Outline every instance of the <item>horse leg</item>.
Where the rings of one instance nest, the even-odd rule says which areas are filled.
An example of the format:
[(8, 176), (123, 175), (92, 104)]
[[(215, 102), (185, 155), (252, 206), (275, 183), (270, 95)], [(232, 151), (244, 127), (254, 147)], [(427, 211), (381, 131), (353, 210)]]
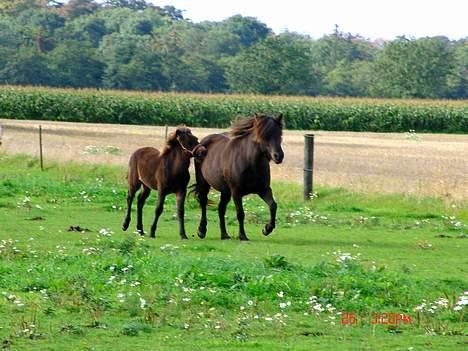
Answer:
[(262, 231), (265, 236), (269, 235), (273, 230), (275, 227), (276, 214), (277, 208), (277, 204), (274, 199), (273, 196), (272, 191), (270, 187), (269, 186), (265, 193), (261, 194), (259, 194), (260, 196), (263, 200), (269, 206), (270, 212), (270, 222), (266, 224)]
[(135, 194), (138, 190), (140, 188), (141, 184), (138, 180), (136, 184), (129, 184), (129, 187), (127, 195), (127, 211), (126, 216), (122, 225), (123, 232), (124, 230), (125, 232), (128, 228), (131, 220), (131, 209)]
[(201, 217), (200, 222), (197, 233), (199, 237), (201, 239), (205, 238), (207, 231), (207, 217), (206, 213), (208, 201), (209, 184), (208, 186), (201, 186), (198, 190), (198, 199), (200, 204), (201, 210)]
[(157, 204), (155, 212), (155, 217), (152, 226), (151, 225), (150, 236), (151, 238), (155, 238), (155, 234), (157, 227), (157, 223), (160, 216), (163, 211), (163, 209), (165, 198), (167, 194), (165, 190), (159, 189), (158, 193), (158, 197)]
[(176, 198), (177, 212), (179, 224), (179, 231), (180, 237), (183, 241), (184, 240), (188, 239), (185, 232), (184, 219), (184, 205), (186, 194), (186, 190), (185, 188), (176, 193)]
[(239, 195), (234, 193), (232, 195), (235, 205), (237, 213), (237, 217), (239, 225), (239, 239), (243, 241), (245, 241), (249, 240), (245, 234), (244, 223), (245, 214), (243, 209), (242, 198), (243, 197)]
[(231, 238), (228, 234), (226, 229), (225, 218), (225, 214), (227, 205), (230, 201), (231, 195), (229, 192), (222, 192), (220, 201), (218, 209), (219, 221), (220, 225), (221, 237), (222, 240), (230, 239)]
[(142, 219), (143, 213), (143, 209), (145, 202), (149, 195), (151, 191), (151, 189), (147, 187), (147, 186), (143, 184), (143, 188), (140, 192), (138, 196), (137, 209), (137, 230), (142, 236), (144, 235), (143, 222), (143, 217)]

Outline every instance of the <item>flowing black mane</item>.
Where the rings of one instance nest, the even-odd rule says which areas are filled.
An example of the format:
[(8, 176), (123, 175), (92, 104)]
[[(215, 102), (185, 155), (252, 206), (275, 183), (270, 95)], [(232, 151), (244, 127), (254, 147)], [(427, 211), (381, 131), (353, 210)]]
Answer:
[(264, 114), (254, 114), (256, 115), (244, 118), (238, 118), (233, 121), (231, 125), (231, 129), (229, 134), (234, 137), (241, 136), (254, 132), (256, 134), (256, 138), (260, 140), (267, 140), (270, 135), (274, 134), (275, 130), (279, 129), (281, 130), (283, 126), (281, 122), (280, 122), (274, 118)]

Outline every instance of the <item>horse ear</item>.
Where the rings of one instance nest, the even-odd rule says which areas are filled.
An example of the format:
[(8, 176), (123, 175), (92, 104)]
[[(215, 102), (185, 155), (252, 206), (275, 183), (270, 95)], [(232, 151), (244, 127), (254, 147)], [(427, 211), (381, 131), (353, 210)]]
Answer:
[(279, 113), (281, 114), (277, 117), (278, 124), (279, 122), (281, 126), (284, 126), (284, 118), (283, 113)]

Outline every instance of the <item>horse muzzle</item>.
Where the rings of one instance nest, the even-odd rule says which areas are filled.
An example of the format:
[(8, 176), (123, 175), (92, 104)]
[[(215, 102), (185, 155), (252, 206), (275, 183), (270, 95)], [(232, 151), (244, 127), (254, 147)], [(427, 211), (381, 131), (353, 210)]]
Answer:
[(275, 163), (275, 164), (279, 164), (282, 163), (284, 157), (284, 153), (282, 151), (281, 153), (275, 152), (274, 154), (273, 152), (272, 159)]

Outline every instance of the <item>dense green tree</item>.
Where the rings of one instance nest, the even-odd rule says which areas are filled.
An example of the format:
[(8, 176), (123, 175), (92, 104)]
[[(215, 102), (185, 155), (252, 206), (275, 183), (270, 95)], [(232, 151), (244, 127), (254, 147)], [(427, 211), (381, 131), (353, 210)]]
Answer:
[(48, 63), (53, 79), (51, 79), (53, 85), (57, 86), (84, 87), (91, 87), (100, 85), (105, 66), (97, 57), (95, 51), (92, 47), (81, 42), (72, 41), (68, 41), (60, 44), (52, 51), (48, 55)]
[(320, 87), (319, 93), (326, 95), (346, 95), (357, 96), (361, 95), (363, 91), (362, 87), (356, 90), (352, 82), (354, 74), (360, 74), (360, 80), (367, 78), (361, 75), (365, 72), (361, 69), (356, 70), (356, 68), (361, 66), (353, 64), (356, 62), (372, 62), (378, 49), (370, 42), (361, 37), (339, 31), (338, 26), (333, 33), (325, 36), (312, 43), (312, 65), (319, 76), (322, 83)]
[(454, 62), (453, 55), (450, 49), (449, 42), (446, 38), (434, 37), (436, 38), (423, 38), (415, 40), (406, 39), (404, 37), (388, 43), (385, 47), (379, 54), (375, 62), (375, 71), (376, 79), (373, 88), (374, 94), (378, 96), (399, 97), (420, 97), (433, 98), (446, 96), (447, 92), (447, 81)]
[(93, 0), (70, 0), (63, 6), (59, 8), (61, 8), (60, 12), (66, 17), (70, 19), (73, 19), (77, 17), (83, 16), (87, 16), (96, 12), (101, 6), (100, 4)]
[(226, 74), (228, 83), (232, 90), (238, 92), (247, 92), (269, 94), (273, 93), (288, 94), (314, 94), (317, 90), (317, 83), (310, 62), (310, 45), (308, 41), (295, 34), (285, 33), (279, 36), (271, 36), (241, 53), (229, 61)]
[(453, 49), (454, 64), (452, 70), (449, 75), (447, 84), (448, 86), (448, 97), (455, 98), (468, 98), (468, 40), (462, 40), (454, 46)]
[(254, 18), (237, 15), (229, 18), (221, 22), (206, 22), (202, 24), (205, 31), (203, 40), (201, 44), (203, 51), (207, 54), (215, 57), (226, 56), (234, 56), (243, 49), (247, 48), (264, 39), (272, 32), (266, 25)]
[(121, 7), (128, 8), (134, 10), (143, 10), (153, 5), (150, 3), (144, 0), (106, 0), (105, 3), (106, 5), (114, 7)]
[(347, 62), (344, 60), (337, 62), (335, 67), (327, 73), (323, 80), (323, 86), (322, 91), (326, 91), (327, 95), (344, 96), (366, 96), (369, 92), (369, 86), (371, 83), (372, 67), (370, 61), (361, 61)]
[(47, 64), (47, 60), (45, 55), (39, 52), (34, 48), (24, 47), (17, 50), (10, 60), (0, 69), (0, 82), (4, 84), (38, 85), (52, 85), (52, 76)]
[(16, 15), (26, 10), (30, 9), (34, 9), (43, 8), (47, 6), (48, 1), (44, 0), (0, 0), (0, 12), (5, 13), (11, 15)]
[(106, 63), (106, 67), (103, 76), (102, 86), (113, 88), (118, 88), (122, 89), (131, 87), (132, 85), (129, 81), (129, 79), (133, 79), (128, 75), (126, 65), (130, 64), (136, 53), (137, 53), (148, 48), (150, 44), (151, 38), (147, 36), (132, 35), (128, 34), (113, 33), (109, 35), (105, 36), (99, 49), (99, 54), (102, 61)]
[(271, 94), (339, 95), (344, 96), (433, 97), (468, 98), (468, 51), (466, 39), (454, 42), (442, 37), (407, 40), (403, 38), (382, 44), (335, 29), (333, 33), (314, 41), (308, 36), (291, 33), (276, 35), (266, 25), (255, 18), (237, 15), (219, 22), (193, 23), (183, 17), (181, 10), (171, 6), (160, 7), (147, 0), (0, 0), (0, 82), (16, 84), (43, 84), (78, 87), (86, 86), (131, 89), (212, 92), (251, 92)]
[(110, 32), (106, 26), (106, 23), (103, 19), (96, 16), (88, 16), (84, 17), (80, 17), (68, 22), (59, 35), (60, 39), (61, 40), (65, 41), (69, 40), (80, 41), (87, 43), (91, 43), (94, 48), (98, 48), (100, 46), (101, 42), (105, 35), (110, 34)]

